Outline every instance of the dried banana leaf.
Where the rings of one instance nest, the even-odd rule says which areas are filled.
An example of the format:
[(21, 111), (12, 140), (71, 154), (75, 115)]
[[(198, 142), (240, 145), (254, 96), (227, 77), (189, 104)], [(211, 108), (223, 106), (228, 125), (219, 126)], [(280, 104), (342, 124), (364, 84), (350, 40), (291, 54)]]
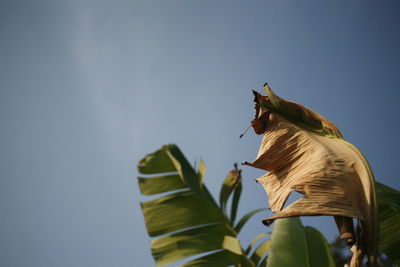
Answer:
[[(357, 239), (357, 247), (368, 254), (370, 264), (376, 263), (378, 233), (377, 210), (374, 186), (374, 178), (366, 160), (359, 151), (351, 144), (343, 140), (341, 133), (334, 124), (319, 114), (294, 102), (287, 101), (275, 95), (269, 87), (265, 85), (268, 96), (263, 96), (255, 92), (256, 116), (252, 123), (254, 129), (257, 134), (264, 134), (257, 157), (252, 163), (243, 163), (269, 172), (256, 180), (264, 186), (269, 198), (269, 206), (276, 214), (262, 221), (267, 225), (271, 224), (275, 219), (296, 216), (305, 216), (328, 215), (361, 219), (363, 228)], [(305, 196), (283, 209), (284, 205), (292, 191), (297, 191)]]

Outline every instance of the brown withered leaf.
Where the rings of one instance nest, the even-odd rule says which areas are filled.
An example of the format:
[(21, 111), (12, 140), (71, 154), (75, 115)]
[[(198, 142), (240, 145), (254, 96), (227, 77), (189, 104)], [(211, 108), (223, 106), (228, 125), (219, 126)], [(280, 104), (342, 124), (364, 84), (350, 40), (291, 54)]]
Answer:
[[(377, 247), (376, 243), (377, 237), (376, 204), (372, 174), (364, 157), (354, 146), (342, 139), (342, 135), (335, 125), (321, 115), (298, 104), (278, 97), (267, 87), (268, 98), (255, 92), (256, 112), (256, 117), (252, 122), (253, 128), (258, 135), (264, 133), (257, 157), (253, 162), (243, 164), (262, 169), (268, 172), (256, 180), (264, 186), (268, 195), (270, 209), (276, 213), (262, 222), (269, 226), (275, 219), (296, 216), (305, 216), (328, 215), (337, 216), (338, 227), (344, 218), (346, 231), (344, 235), (351, 240), (357, 238), (357, 251), (361, 250), (368, 254), (370, 263), (374, 263), (376, 259)], [(358, 237), (352, 237), (352, 222), (350, 218), (356, 218), (361, 220), (363, 228)], [(285, 203), (292, 191), (297, 191), (305, 196), (283, 209)], [(359, 260), (353, 259), (353, 266), (360, 264)]]
[[(368, 184), (363, 184), (362, 177), (368, 175), (363, 163), (356, 153), (345, 143), (334, 139), (321, 136), (302, 129), (275, 114), (270, 114), (268, 124), (268, 128), (263, 137), (261, 146), (256, 160), (248, 165), (268, 171), (268, 173), (257, 179), (265, 188), (268, 194), (270, 207), (273, 212), (280, 212), (267, 220), (265, 224), (270, 224), (273, 219), (282, 217), (306, 215), (338, 215), (357, 218), (366, 220), (368, 212), (361, 212), (365, 208), (363, 203), (369, 203), (365, 188), (369, 188)], [(306, 196), (282, 211), (282, 207), (293, 189)]]

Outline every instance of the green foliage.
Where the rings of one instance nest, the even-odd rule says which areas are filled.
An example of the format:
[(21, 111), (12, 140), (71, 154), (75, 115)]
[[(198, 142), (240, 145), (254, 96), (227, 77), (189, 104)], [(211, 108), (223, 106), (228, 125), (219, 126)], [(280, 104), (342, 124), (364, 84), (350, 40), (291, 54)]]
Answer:
[[(375, 186), (377, 191), (378, 205), (379, 236), (379, 248), (385, 255), (381, 253), (378, 255), (377, 266), (393, 266), (388, 262), (392, 262), (393, 264), (400, 265), (400, 192), (392, 188), (378, 182), (377, 181)], [(344, 242), (338, 237), (331, 245), (333, 249), (335, 261), (337, 266), (341, 266), (351, 258), (351, 254), (345, 254), (344, 252), (347, 248)], [(390, 257), (388, 260), (386, 256)]]
[(400, 192), (387, 186), (377, 182), (376, 185), (378, 200), (378, 215), (380, 235), (379, 242), (380, 249), (390, 258), (393, 263), (400, 265)]
[(276, 220), (272, 236), (272, 244), (270, 254), (269, 254), (267, 267), (282, 267), (299, 266), (297, 267), (319, 266), (334, 267), (335, 265), (331, 253), (330, 247), (323, 235), (316, 229), (308, 226), (304, 227), (298, 217), (280, 219)]
[[(356, 244), (363, 249), (368, 258), (369, 264), (375, 267), (378, 254), (379, 235), (378, 208), (377, 198), (375, 186), (375, 180), (372, 171), (368, 162), (364, 155), (353, 145), (344, 140), (342, 135), (336, 125), (331, 122), (319, 114), (301, 105), (294, 102), (288, 101), (276, 95), (266, 83), (264, 87), (267, 94), (267, 98), (255, 92), (255, 101), (262, 108), (277, 114), (283, 118), (305, 130), (307, 130), (322, 136), (332, 138), (345, 144), (355, 152), (361, 160), (367, 172), (367, 175), (358, 176), (364, 187), (368, 192), (365, 196), (365, 203), (359, 199), (354, 202), (358, 204), (358, 211), (362, 213), (363, 220), (357, 231), (356, 238), (357, 236)], [(352, 217), (356, 217), (354, 212)], [(349, 194), (349, 196), (356, 194)], [(358, 259), (356, 256), (354, 259)]]
[(232, 200), (231, 210), (230, 217), (230, 222), (233, 224), (235, 220), (239, 201), (242, 189), (241, 176), (241, 171), (237, 169), (237, 165), (235, 163), (235, 168), (227, 175), (221, 187), (220, 194), (220, 206), (223, 212), (226, 213), (226, 208), (228, 200), (232, 193), (234, 194)]
[[(203, 253), (210, 253), (189, 261), (181, 266), (224, 266), (239, 265), (243, 267), (268, 266), (298, 266), (299, 261), (304, 266), (333, 266), (329, 246), (321, 233), (311, 227), (304, 227), (299, 218), (280, 219), (276, 221), (273, 234), (263, 233), (254, 238), (250, 245), (244, 251), (237, 237), (241, 229), (252, 216), (265, 209), (259, 209), (248, 212), (235, 224), (235, 219), (242, 189), (240, 170), (236, 168), (229, 173), (222, 184), (218, 205), (203, 183), (203, 177), (206, 169), (202, 160), (197, 171), (190, 165), (177, 146), (173, 145), (165, 145), (160, 150), (148, 155), (139, 162), (138, 169), (144, 176), (138, 177), (139, 187), (143, 195), (162, 194), (152, 200), (141, 203), (147, 229), (150, 236), (155, 238), (151, 240), (151, 250), (157, 266), (163, 266), (193, 256)], [(230, 213), (228, 215), (227, 202), (232, 197)]]
[[(247, 259), (241, 247), (233, 224), (235, 217), (241, 190), (240, 174), (238, 170), (231, 172), (227, 178), (227, 182), (223, 187), (221, 195), (221, 208), (216, 202), (203, 183), (203, 178), (206, 168), (202, 160), (197, 171), (190, 165), (177, 146), (173, 145), (165, 145), (160, 150), (148, 155), (139, 162), (138, 169), (144, 176), (138, 177), (139, 187), (143, 195), (163, 194), (161, 196), (141, 204), (146, 226), (149, 236), (154, 237), (151, 242), (152, 254), (158, 266), (162, 266), (193, 256), (203, 253), (210, 252), (209, 254), (186, 263), (185, 266), (226, 266), (240, 263), (244, 266), (254, 266), (251, 260)], [(233, 193), (234, 199), (229, 219), (225, 214), (228, 198)]]

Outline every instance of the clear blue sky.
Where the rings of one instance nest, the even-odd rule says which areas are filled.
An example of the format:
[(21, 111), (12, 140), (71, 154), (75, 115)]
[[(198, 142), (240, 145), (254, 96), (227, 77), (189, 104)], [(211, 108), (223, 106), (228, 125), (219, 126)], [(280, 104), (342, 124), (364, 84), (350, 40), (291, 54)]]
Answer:
[[(136, 164), (141, 157), (167, 143), (177, 143), (192, 163), (201, 156), (207, 165), (206, 183), (213, 193), (217, 193), (222, 180), (234, 163), (255, 159), (261, 138), (250, 132), (242, 139), (237, 138), (253, 119), (252, 89), (259, 89), (267, 81), (278, 95), (310, 107), (336, 123), (346, 138), (360, 148), (368, 158), (378, 180), (399, 190), (399, 134), (400, 6), (395, 0), (379, 1), (158, 1), (14, 1), (0, 0), (0, 236), (0, 266), (62, 266), (154, 266), (138, 201), (145, 200), (139, 193), (136, 180)], [(263, 172), (247, 167), (243, 169), (244, 181), (243, 201), (239, 210), (241, 214), (253, 208), (265, 207), (267, 199), (263, 189), (253, 181)], [(332, 218), (311, 218), (302, 221), (323, 231), (331, 241), (337, 233)], [(271, 214), (265, 212), (250, 222), (251, 226), (241, 236), (246, 242), (262, 231), (269, 231), (259, 221)]]

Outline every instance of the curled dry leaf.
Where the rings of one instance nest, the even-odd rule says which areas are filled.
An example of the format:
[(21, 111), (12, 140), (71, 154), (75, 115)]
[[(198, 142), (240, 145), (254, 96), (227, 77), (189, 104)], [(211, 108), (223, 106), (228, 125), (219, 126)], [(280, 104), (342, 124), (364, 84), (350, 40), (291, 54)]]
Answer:
[[(341, 133), (334, 124), (319, 114), (294, 102), (287, 101), (275, 95), (269, 87), (265, 85), (268, 96), (263, 96), (255, 92), (256, 116), (252, 123), (253, 128), (257, 134), (264, 134), (257, 157), (253, 162), (243, 163), (269, 172), (257, 179), (264, 187), (268, 195), (270, 208), (275, 214), (262, 222), (267, 225), (271, 224), (275, 219), (296, 216), (334, 215), (342, 236), (351, 245), (356, 241), (357, 250), (367, 254), (372, 265), (376, 262), (378, 231), (374, 185), (372, 173), (367, 162), (360, 152), (351, 144), (343, 140)], [(287, 207), (283, 208), (290, 194), (294, 190), (305, 195)], [(352, 218), (358, 218), (361, 222), (362, 230), (353, 236)], [(355, 266), (360, 262), (360, 252), (350, 263)]]

